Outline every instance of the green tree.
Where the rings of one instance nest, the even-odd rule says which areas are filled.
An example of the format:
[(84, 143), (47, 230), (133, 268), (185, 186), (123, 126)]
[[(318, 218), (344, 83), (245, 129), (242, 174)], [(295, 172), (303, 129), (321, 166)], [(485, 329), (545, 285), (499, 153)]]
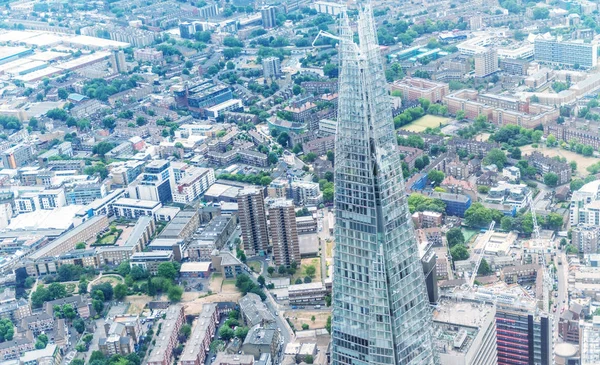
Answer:
[(84, 249), (86, 248), (86, 244), (84, 242), (80, 242), (76, 244), (75, 249)]
[(309, 277), (314, 277), (316, 270), (315, 266), (311, 265), (305, 267), (305, 271), (306, 275), (311, 276)]
[(259, 275), (259, 278), (258, 276), (257, 281), (259, 284), (264, 286), (266, 282), (265, 278), (261, 275)]
[(102, 158), (104, 158), (105, 154), (111, 150), (116, 146), (112, 143), (103, 141), (94, 146), (92, 151), (95, 155), (96, 154)]
[(285, 274), (287, 271), (286, 267), (284, 266), (286, 265), (280, 265), (278, 269), (278, 273), (281, 275)]
[(309, 325), (305, 323), (304, 323), (301, 325), (302, 329), (303, 330), (307, 330), (309, 329)]
[(142, 116), (138, 116), (136, 119), (136, 123), (138, 126), (142, 126), (146, 124), (147, 124), (147, 122), (146, 118)]
[(589, 146), (590, 145), (586, 145), (582, 147), (581, 154), (588, 157), (593, 155), (594, 150), (593, 147)]
[(482, 257), (480, 265), (478, 269), (477, 275), (485, 276), (489, 275), (493, 273), (493, 271), (490, 267), (486, 259)]
[(483, 160), (485, 165), (490, 165), (494, 164), (495, 165), (501, 170), (505, 165), (507, 161), (507, 157), (505, 153), (501, 149), (497, 148), (492, 148), (494, 149), (491, 149)]
[(114, 298), (118, 300), (122, 300), (127, 294), (127, 287), (125, 284), (119, 283), (114, 288)]
[(577, 248), (573, 245), (570, 244), (566, 246), (565, 250), (567, 254), (578, 254), (579, 252)]
[(169, 300), (173, 302), (177, 302), (180, 301), (183, 293), (183, 288), (179, 287), (181, 286), (173, 285), (175, 286), (171, 286), (168, 290), (168, 296)]
[(14, 325), (9, 319), (5, 318), (0, 320), (0, 342), (10, 341), (13, 339), (14, 335)]
[(465, 243), (465, 239), (462, 231), (460, 228), (455, 227), (451, 229), (446, 233), (446, 237), (448, 245), (451, 248), (458, 244), (463, 244)]
[(224, 326), (219, 330), (219, 336), (222, 340), (227, 341), (228, 341), (234, 337), (235, 336), (235, 332), (230, 327)]
[[(274, 273), (276, 269), (274, 267), (270, 266), (267, 269), (268, 274), (271, 275)], [(284, 268), (285, 270), (285, 267)]]
[(558, 182), (558, 176), (556, 173), (550, 172), (548, 173), (546, 173), (543, 178), (544, 180), (544, 184), (545, 184), (552, 187), (556, 186)]
[(247, 335), (249, 331), (249, 328), (244, 326), (239, 326), (235, 329), (234, 336), (238, 338), (243, 342)]
[[(304, 362), (309, 365), (314, 363), (314, 359), (312, 355), (306, 355), (304, 358)], [(303, 328), (304, 330), (304, 326), (303, 324)], [(307, 326), (308, 328), (308, 325)]]
[(470, 256), (466, 246), (460, 244), (451, 248), (450, 252), (454, 261), (460, 261), (467, 260)]
[(583, 180), (579, 179), (575, 179), (571, 181), (570, 186), (570, 190), (573, 192), (578, 190), (585, 184)]
[(501, 219), (501, 229), (504, 231), (511, 231), (513, 226), (513, 218), (508, 216), (506, 216)]
[(547, 146), (550, 147), (556, 146), (557, 142), (556, 137), (553, 135), (551, 134), (547, 137), (546, 142)]
[(458, 110), (460, 111), (457, 111), (456, 115), (456, 119), (460, 121), (464, 120), (466, 116), (465, 112), (462, 110)]
[(81, 334), (82, 333), (85, 331), (85, 322), (80, 318), (76, 318), (73, 322), (73, 326), (77, 332)]
[(427, 177), (430, 182), (435, 185), (439, 185), (444, 179), (445, 177), (444, 173), (438, 170), (432, 170), (428, 173)]
[(173, 264), (174, 263), (168, 262), (164, 262), (159, 265), (157, 269), (157, 273), (159, 277), (162, 277), (173, 280), (175, 279), (178, 273), (176, 269)]

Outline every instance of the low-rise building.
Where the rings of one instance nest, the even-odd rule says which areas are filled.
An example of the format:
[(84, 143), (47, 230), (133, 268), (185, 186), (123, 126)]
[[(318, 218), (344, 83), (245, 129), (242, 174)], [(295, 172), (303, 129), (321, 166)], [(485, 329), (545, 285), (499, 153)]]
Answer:
[(221, 252), (216, 249), (211, 256), (212, 265), (216, 272), (220, 272), (223, 277), (227, 279), (234, 278), (243, 273), (244, 273), (243, 266), (242, 262), (229, 252), (225, 251)]
[(275, 319), (273, 315), (257, 294), (252, 293), (248, 293), (238, 301), (243, 321), (247, 326), (252, 327), (259, 324), (263, 326), (269, 323), (275, 323)]
[(161, 327), (161, 335), (156, 337), (154, 346), (146, 362), (147, 365), (167, 365), (171, 363), (171, 358), (173, 350), (178, 345), (178, 339), (179, 331), (185, 319), (183, 306), (176, 304), (168, 307), (166, 310), (165, 318), (158, 322)]
[(255, 361), (259, 359), (263, 353), (269, 353), (272, 358), (276, 358), (279, 341), (279, 333), (275, 327), (264, 327), (260, 325), (256, 325), (251, 327), (242, 345), (242, 352), (245, 354), (254, 356)]
[(292, 285), (288, 286), (288, 296), (290, 304), (319, 304), (323, 303), (327, 291), (322, 282), (311, 282), (313, 283), (308, 283)]
[(130, 267), (138, 266), (152, 275), (156, 275), (159, 265), (164, 262), (168, 262), (172, 261), (173, 257), (173, 253), (166, 251), (156, 251), (152, 252), (137, 252), (132, 255), (130, 259)]
[(213, 303), (208, 303), (203, 305), (201, 313), (196, 321), (189, 339), (185, 346), (182, 354), (180, 358), (180, 365), (199, 365), (204, 364), (209, 347), (215, 334), (219, 317), (219, 313), (217, 308), (217, 304)]
[(558, 177), (557, 185), (561, 185), (566, 184), (571, 180), (571, 173), (572, 171), (570, 165), (567, 163), (558, 161), (553, 158), (546, 156), (539, 152), (535, 151), (529, 155), (525, 157), (529, 165), (535, 167), (537, 171), (543, 179), (544, 175), (548, 173), (555, 173)]

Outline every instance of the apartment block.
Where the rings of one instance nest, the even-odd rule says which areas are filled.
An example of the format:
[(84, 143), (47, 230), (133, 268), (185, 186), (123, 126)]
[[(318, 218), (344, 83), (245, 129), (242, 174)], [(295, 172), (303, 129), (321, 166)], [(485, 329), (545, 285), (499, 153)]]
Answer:
[(533, 151), (530, 155), (526, 156), (526, 159), (530, 166), (535, 167), (538, 173), (542, 176), (548, 173), (553, 173), (558, 176), (558, 180), (557, 185), (561, 185), (566, 184), (571, 180), (571, 174), (572, 170), (569, 164), (565, 162), (561, 162), (556, 160), (537, 151)]
[(414, 101), (423, 98), (435, 103), (438, 103), (442, 101), (444, 97), (450, 93), (449, 87), (447, 83), (437, 82), (419, 78), (406, 77), (406, 78), (393, 82), (390, 86), (391, 91), (401, 91), (403, 100)]
[(176, 187), (173, 193), (173, 202), (183, 204), (187, 204), (199, 198), (215, 181), (214, 169), (206, 168), (192, 167), (185, 172), (185, 176), (177, 182)]
[(597, 51), (598, 47), (596, 42), (586, 43), (582, 40), (576, 41), (560, 41), (553, 39), (543, 39), (539, 36), (534, 43), (534, 58), (536, 61), (554, 64), (573, 66), (578, 65), (584, 68), (594, 68), (597, 64)]
[(555, 122), (549, 123), (544, 126), (544, 134), (546, 137), (551, 134), (559, 141), (563, 141), (569, 144), (571, 140), (574, 140), (581, 144), (593, 147), (596, 150), (600, 149), (600, 134), (597, 129), (591, 128), (588, 121), (582, 123), (575, 121), (565, 121), (565, 124), (559, 124)]
[(273, 254), (275, 265), (279, 265), (290, 266), (292, 262), (300, 263), (300, 253), (297, 227), (294, 203), (290, 200), (281, 199), (276, 201), (269, 206), (269, 229)]
[(178, 337), (179, 331), (185, 319), (183, 306), (176, 304), (169, 306), (166, 310), (166, 315), (165, 319), (160, 320), (161, 328), (160, 336), (157, 336), (155, 344), (146, 362), (147, 365), (166, 365), (170, 364), (173, 350), (178, 344)]
[(496, 49), (488, 48), (483, 51), (478, 53), (474, 55), (475, 72), (475, 76), (480, 77), (485, 77), (490, 75), (498, 71), (498, 55)]
[(263, 255), (269, 250), (269, 240), (267, 230), (267, 225), (264, 198), (261, 191), (256, 189), (245, 189), (240, 191), (237, 198), (239, 219), (242, 232), (243, 244), (244, 250), (248, 256)]
[(152, 275), (157, 275), (158, 266), (162, 263), (172, 261), (173, 257), (173, 253), (166, 251), (154, 251), (152, 252), (137, 252), (133, 254), (130, 258), (129, 262), (131, 267), (138, 266)]
[(199, 365), (204, 364), (206, 357), (206, 352), (210, 345), (215, 334), (219, 318), (219, 313), (217, 309), (217, 304), (213, 303), (203, 304), (202, 311), (198, 317), (192, 330), (192, 332), (185, 346), (182, 354), (180, 358), (180, 365)]
[(153, 217), (162, 206), (161, 202), (153, 200), (145, 200), (126, 198), (120, 198), (111, 205), (112, 209), (111, 210), (115, 217), (126, 219), (136, 219), (146, 216)]

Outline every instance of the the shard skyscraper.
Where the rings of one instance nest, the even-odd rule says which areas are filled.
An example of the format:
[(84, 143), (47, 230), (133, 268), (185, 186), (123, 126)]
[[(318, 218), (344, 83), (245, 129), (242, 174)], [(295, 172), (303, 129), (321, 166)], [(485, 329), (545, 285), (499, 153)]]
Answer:
[(341, 20), (339, 53), (341, 62), (339, 93), (338, 124), (335, 145), (335, 238), (332, 333), (332, 361), (334, 365), (394, 364), (399, 365), (436, 365), (431, 333), (431, 313), (414, 230), (410, 217), (404, 185), (388, 93), (371, 8), (367, 7), (359, 12), (358, 26), (359, 44), (355, 44), (347, 16)]

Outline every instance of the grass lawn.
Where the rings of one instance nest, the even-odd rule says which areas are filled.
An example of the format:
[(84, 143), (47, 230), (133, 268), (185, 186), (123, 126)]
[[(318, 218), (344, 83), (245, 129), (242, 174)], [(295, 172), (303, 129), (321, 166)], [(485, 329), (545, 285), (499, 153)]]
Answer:
[(311, 280), (314, 282), (321, 280), (321, 265), (320, 258), (307, 258), (301, 260), (301, 265), (291, 279), (291, 284), (295, 284), (295, 280), (299, 278), (303, 280), (307, 276), (306, 271), (306, 267), (310, 266), (314, 266), (315, 270), (315, 273)]
[(434, 128), (439, 127), (447, 123), (449, 118), (438, 116), (430, 115), (426, 115), (400, 128), (401, 129), (413, 132), (424, 132), (426, 128)]
[(115, 275), (104, 275), (99, 279), (93, 283), (94, 285), (106, 282), (110, 283), (113, 287), (118, 284), (123, 282), (123, 278), (119, 276)]
[(477, 230), (468, 229), (462, 228), (463, 235), (465, 239), (465, 242), (468, 243), (472, 238), (474, 236), (480, 232)]
[(253, 261), (252, 262), (248, 262), (247, 264), (253, 272), (260, 273), (261, 271), (261, 265), (259, 262)]
[(527, 145), (520, 147), (523, 155), (529, 154), (533, 151), (537, 151), (551, 157), (558, 156), (566, 158), (567, 162), (576, 161), (577, 165), (577, 173), (581, 176), (586, 176), (590, 174), (586, 169), (587, 167), (596, 163), (600, 161), (600, 159), (593, 157), (588, 157), (578, 154), (574, 152), (565, 150), (559, 147), (555, 147), (549, 148), (542, 144), (538, 144), (537, 148), (532, 147), (532, 145)]
[(116, 233), (110, 233), (102, 237), (98, 240), (97, 239), (96, 244), (101, 245), (112, 245), (116, 242), (118, 238), (118, 234)]

